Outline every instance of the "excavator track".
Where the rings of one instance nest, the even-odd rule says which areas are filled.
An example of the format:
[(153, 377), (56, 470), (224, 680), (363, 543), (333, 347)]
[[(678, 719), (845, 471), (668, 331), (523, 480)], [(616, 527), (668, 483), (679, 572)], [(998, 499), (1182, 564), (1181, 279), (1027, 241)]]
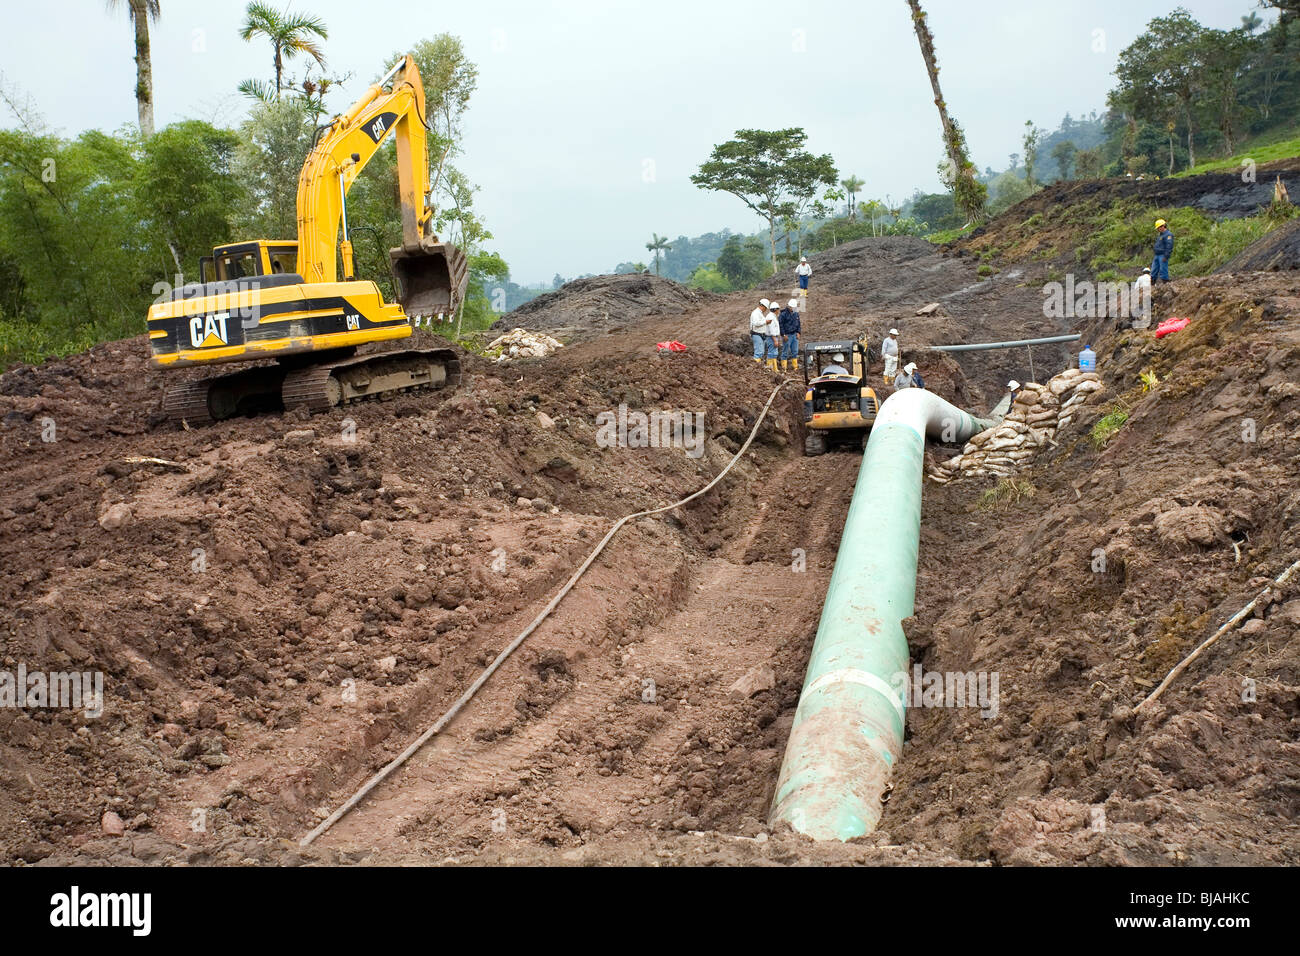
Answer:
[(293, 368), (279, 366), (254, 369), (226, 376), (169, 387), (164, 396), (164, 410), (171, 421), (197, 427), (242, 414), (306, 407), (312, 413), (321, 413), (340, 405), (372, 400), (416, 390), (456, 387), (461, 379), (460, 357), (452, 349), (425, 349), (346, 357)]
[(451, 349), (405, 350), (404, 351), (354, 357), (298, 369), (287, 373), (282, 388), (283, 407), (287, 409), (305, 405), (312, 413), (322, 412), (339, 405), (378, 399), (400, 393), (418, 390), (455, 387), (460, 383), (461, 371), (459, 356)]
[(275, 408), (280, 402), (281, 385), (285, 376), (285, 369), (278, 367), (267, 367), (247, 370), (229, 375), (169, 387), (164, 394), (164, 411), (170, 420), (192, 426), (204, 425), (240, 414), (250, 414)]

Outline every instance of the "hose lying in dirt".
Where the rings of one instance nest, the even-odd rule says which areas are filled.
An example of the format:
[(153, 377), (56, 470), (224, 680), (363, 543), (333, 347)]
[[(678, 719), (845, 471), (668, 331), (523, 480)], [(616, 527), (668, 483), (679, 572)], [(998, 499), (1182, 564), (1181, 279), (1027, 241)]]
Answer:
[(773, 390), (746, 440), (727, 465), (707, 484), (689, 496), (665, 506), (626, 515), (617, 521), (560, 590), (529, 625), (490, 663), (470, 686), (435, 723), (389, 763), (367, 781), (348, 800), (301, 840), (299, 846), (307, 847), (347, 814), (379, 784), (422, 748), (427, 741), (444, 729), (464, 706), (469, 703), (491, 676), (556, 608), (620, 529), (630, 521), (678, 508), (705, 494), (723, 479), (749, 448), (781, 388), (787, 383), (784, 379)]
[(902, 749), (905, 709), (904, 692), (910, 652), (901, 622), (913, 614), (918, 557), (925, 436), (961, 444), (993, 423), (975, 418), (925, 389), (907, 388), (893, 394), (881, 406), (862, 461), (780, 773), (771, 816), (816, 839), (848, 840), (872, 831), (878, 823), (891, 771)]
[(1156, 701), (1173, 681), (1207, 649), (1224, 635), (1230, 631), (1249, 614), (1253, 611), (1260, 599), (1274, 587), (1284, 585), (1300, 568), (1300, 560), (1297, 560), (1211, 636), (1174, 667), (1158, 686), (1134, 708), (1134, 714), (1138, 713)]

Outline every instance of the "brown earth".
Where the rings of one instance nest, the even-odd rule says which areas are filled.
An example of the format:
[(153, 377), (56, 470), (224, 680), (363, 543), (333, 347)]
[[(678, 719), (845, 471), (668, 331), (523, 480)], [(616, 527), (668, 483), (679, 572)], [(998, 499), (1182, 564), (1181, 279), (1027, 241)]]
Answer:
[[(1093, 328), (1109, 398), (1128, 408), (1129, 420), (1101, 450), (1087, 440), (1087, 416), (1026, 474), (1037, 493), (993, 513), (976, 481), (926, 488), (913, 656), (931, 670), (998, 670), (1003, 694), (995, 720), (971, 710), (909, 710), (909, 738), (880, 831), (851, 845), (817, 845), (765, 819), (859, 459), (848, 452), (804, 460), (796, 449), (798, 387), (788, 386), (748, 452), (716, 489), (685, 507), (626, 526), (559, 607), (446, 730), (309, 850), (295, 841), (434, 720), (541, 608), (619, 515), (681, 499), (714, 477), (740, 448), (776, 381), (730, 348), (744, 334), (751, 292), (716, 298), (659, 317), (629, 309), (623, 331), (581, 337), (552, 357), (497, 366), (467, 355), (463, 387), (309, 417), (294, 411), (184, 432), (159, 420), (160, 383), (138, 338), (0, 379), (0, 661), (5, 669), (103, 671), (106, 713), (0, 708), (0, 850), (10, 862), (853, 863), (1293, 863), (1297, 860), (1298, 600), (1294, 585), (1196, 664), (1148, 714), (1130, 715), (1146, 688), (1298, 555), (1299, 286), (1276, 274), (1183, 281), (1159, 290), (1159, 312), (1193, 316), (1192, 327), (1170, 338)], [(934, 389), (982, 412), (999, 399), (1005, 376), (1030, 377), (1023, 349), (944, 359), (918, 346), (1059, 331), (1028, 276), (978, 280), (972, 259), (909, 243), (863, 241), (817, 257), (805, 335), (822, 339), (898, 326)], [(620, 408), (703, 411), (707, 438), (699, 459), (678, 448), (599, 448), (594, 416)], [(124, 837), (102, 835), (100, 816), (110, 808), (127, 823)], [(1068, 351), (1034, 353), (1049, 373), (1067, 362)], [(688, 353), (659, 358), (654, 342), (681, 339)], [(1137, 374), (1150, 367), (1163, 381), (1144, 395)]]

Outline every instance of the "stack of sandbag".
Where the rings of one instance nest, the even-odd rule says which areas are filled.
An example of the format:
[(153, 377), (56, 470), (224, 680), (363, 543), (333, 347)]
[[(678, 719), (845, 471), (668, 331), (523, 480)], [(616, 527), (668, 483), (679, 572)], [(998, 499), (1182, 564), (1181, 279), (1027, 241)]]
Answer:
[(930, 469), (929, 478), (940, 484), (965, 476), (983, 476), (1008, 477), (1015, 474), (1063, 429), (1074, 422), (1078, 408), (1104, 387), (1096, 373), (1071, 368), (1055, 376), (1045, 385), (1030, 383), (1022, 387), (1006, 416), (999, 424), (972, 437), (959, 455)]
[(487, 347), (485, 351), (488, 356), (493, 356), (497, 362), (507, 362), (514, 359), (538, 357), (543, 357), (564, 346), (561, 342), (543, 333), (529, 331), (520, 327), (493, 340)]

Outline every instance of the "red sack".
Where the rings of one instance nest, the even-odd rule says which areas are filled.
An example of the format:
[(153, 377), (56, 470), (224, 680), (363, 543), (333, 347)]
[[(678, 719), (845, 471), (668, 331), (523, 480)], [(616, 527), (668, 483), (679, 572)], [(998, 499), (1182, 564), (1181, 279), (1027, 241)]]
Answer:
[(657, 348), (659, 352), (683, 352), (687, 351), (687, 347), (679, 341), (673, 340), (673, 341), (657, 343)]
[(1190, 320), (1187, 318), (1170, 318), (1161, 323), (1158, 327), (1154, 335), (1158, 339), (1181, 330), (1187, 326)]

